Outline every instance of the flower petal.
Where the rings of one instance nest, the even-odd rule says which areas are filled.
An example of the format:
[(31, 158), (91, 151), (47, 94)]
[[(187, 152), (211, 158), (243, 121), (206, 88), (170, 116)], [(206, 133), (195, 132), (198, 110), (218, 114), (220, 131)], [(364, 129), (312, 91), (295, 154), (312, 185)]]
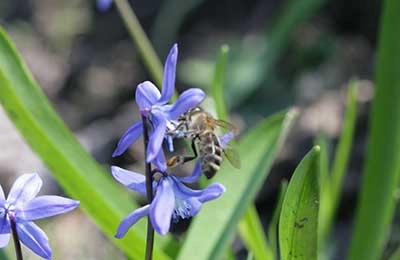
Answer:
[(159, 90), (157, 88), (153, 83), (149, 81), (145, 81), (137, 86), (136, 90), (135, 99), (141, 111), (148, 110), (159, 100), (161, 95)]
[(162, 86), (162, 90), (161, 97), (158, 103), (164, 104), (168, 102), (172, 97), (174, 92), (175, 86), (176, 67), (178, 54), (178, 47), (176, 43), (175, 43), (171, 49), (168, 55), (164, 66), (164, 70)]
[(234, 135), (234, 131), (230, 131), (221, 137), (219, 137), (219, 140), (222, 148), (224, 148), (228, 145), (229, 141), (233, 139), (235, 134)]
[(169, 177), (162, 177), (160, 180), (155, 197), (153, 201), (150, 206), (150, 218), (155, 231), (162, 235), (166, 235), (169, 231), (172, 214), (174, 209), (175, 199), (174, 191), (173, 187), (173, 183)]
[(4, 215), (0, 220), (0, 234), (3, 234), (10, 233), (10, 222), (7, 216), (8, 215)]
[(26, 202), (32, 199), (36, 196), (40, 189), (42, 185), (42, 181), (38, 174), (36, 173), (32, 173), (34, 174), (24, 174), (19, 177), (14, 183), (9, 193), (7, 200), (10, 203), (14, 203), (17, 205), (21, 205)]
[(190, 175), (183, 177), (179, 177), (178, 179), (182, 182), (189, 183), (193, 183), (197, 181), (201, 176), (202, 173), (201, 164), (200, 160), (197, 160), (192, 173)]
[(198, 198), (200, 202), (206, 202), (212, 200), (213, 200), (219, 197), (224, 193), (226, 189), (225, 188), (222, 184), (218, 183), (213, 183), (203, 190), (202, 194)]
[(153, 162), (157, 169), (161, 171), (161, 172), (165, 172), (167, 168), (166, 159), (164, 153), (162, 149), (161, 148), (158, 154), (153, 161)]
[(2, 248), (8, 245), (10, 238), (10, 233), (6, 233), (8, 234), (0, 234), (0, 248)]
[(167, 121), (163, 112), (159, 111), (155, 111), (152, 113), (153, 117), (152, 118), (154, 127), (154, 131), (150, 134), (147, 150), (146, 162), (152, 162), (159, 153), (159, 152), (162, 148), (162, 143), (164, 139), (166, 128)]
[(137, 209), (131, 213), (126, 217), (122, 220), (117, 230), (117, 232), (115, 236), (117, 238), (122, 238), (127, 232), (131, 226), (135, 224), (138, 220), (147, 215), (148, 215), (149, 211), (149, 205), (146, 205), (142, 207)]
[(65, 213), (70, 211), (74, 209), (79, 205), (79, 201), (74, 200), (58, 196), (50, 195), (40, 196), (33, 199), (26, 203), (23, 208), (19, 213), (23, 213), (19, 217), (25, 220), (31, 220), (40, 219), (57, 215)]
[(108, 10), (110, 7), (113, 1), (114, 0), (98, 0), (96, 1), (97, 5), (97, 9), (101, 12), (104, 12)]
[(139, 137), (142, 133), (143, 131), (142, 122), (143, 121), (139, 120), (128, 128), (128, 129), (123, 135), (119, 141), (117, 146), (113, 153), (112, 157), (115, 157), (120, 155), (128, 149), (130, 145), (132, 145)]
[(42, 230), (36, 225), (32, 222), (17, 222), (17, 230), (20, 241), (38, 255), (44, 258), (49, 259), (51, 258), (52, 252), (48, 242), (48, 239), (46, 235), (43, 230)]
[(198, 88), (190, 88), (182, 93), (179, 97), (175, 104), (170, 108), (169, 113), (170, 120), (175, 120), (184, 113), (188, 111), (188, 110), (197, 106), (202, 102), (205, 97), (205, 92)]
[(111, 169), (112, 174), (115, 179), (122, 184), (127, 187), (143, 195), (146, 195), (146, 193), (145, 176), (141, 174), (134, 172), (126, 170), (122, 168), (116, 166), (112, 166)]
[(226, 190), (224, 186), (223, 185), (218, 183), (214, 183), (202, 190), (194, 190), (186, 186), (178, 180), (179, 179), (174, 176), (170, 176), (175, 182), (176, 187), (175, 192), (176, 197), (181, 197), (181, 199), (186, 200), (195, 197), (201, 202), (206, 202), (217, 198)]

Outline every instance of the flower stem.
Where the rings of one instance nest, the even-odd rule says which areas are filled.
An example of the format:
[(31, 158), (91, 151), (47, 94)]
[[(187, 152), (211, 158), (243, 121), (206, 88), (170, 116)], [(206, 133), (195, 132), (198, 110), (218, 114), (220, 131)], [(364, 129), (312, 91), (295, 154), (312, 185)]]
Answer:
[(11, 220), (11, 226), (14, 243), (15, 250), (16, 254), (16, 259), (19, 260), (23, 260), (23, 258), (21, 246), (17, 231), (16, 226), (16, 224), (14, 220)]
[[(147, 234), (146, 245), (146, 254), (145, 259), (148, 260), (152, 260), (153, 249), (154, 241), (154, 229), (151, 223), (150, 217), (150, 213), (148, 216)], [(153, 175), (151, 167), (151, 163), (147, 163), (147, 159), (145, 158), (145, 162), (146, 182), (146, 187), (148, 203), (151, 204), (151, 203), (153, 199), (153, 185), (152, 187), (153, 179)], [(148, 125), (148, 121), (146, 117), (142, 115), (142, 119), (143, 131), (144, 141), (145, 156), (146, 158), (147, 156), (147, 149), (149, 140)]]
[(134, 12), (131, 8), (127, 0), (115, 0), (114, 2), (124, 22), (133, 41), (137, 47), (142, 58), (146, 66), (149, 70), (156, 84), (157, 85), (161, 86), (163, 75), (163, 68), (162, 64), (159, 59), (148, 38), (141, 26)]

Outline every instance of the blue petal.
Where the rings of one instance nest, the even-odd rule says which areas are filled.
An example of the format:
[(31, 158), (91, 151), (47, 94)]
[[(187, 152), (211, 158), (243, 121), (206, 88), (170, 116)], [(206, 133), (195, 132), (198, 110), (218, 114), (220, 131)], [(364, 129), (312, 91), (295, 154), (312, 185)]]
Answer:
[(225, 188), (222, 184), (218, 183), (214, 183), (205, 188), (201, 194), (198, 199), (199, 199), (200, 202), (206, 202), (212, 200), (213, 200), (219, 197), (224, 193), (226, 189)]
[(170, 178), (162, 177), (160, 180), (159, 185), (157, 189), (156, 195), (153, 201), (150, 206), (150, 216), (152, 224), (154, 228), (158, 233), (162, 235), (166, 235), (169, 231), (172, 214), (174, 209), (175, 197), (173, 187), (173, 182), (171, 182)]
[(222, 184), (216, 183), (210, 185), (206, 188), (202, 190), (194, 190), (186, 186), (179, 181), (175, 176), (171, 176), (172, 179), (174, 179), (176, 187), (175, 191), (175, 195), (183, 200), (192, 198), (196, 197), (200, 202), (204, 202), (217, 198), (224, 192), (225, 192), (225, 188)]
[(181, 199), (186, 200), (186, 199), (190, 199), (192, 197), (197, 197), (201, 196), (203, 190), (194, 190), (186, 186), (176, 177), (172, 175), (170, 175), (170, 178), (173, 179), (175, 187), (175, 195)]
[(128, 128), (128, 129), (123, 135), (119, 141), (117, 146), (112, 156), (113, 157), (119, 156), (120, 155), (128, 149), (130, 145), (132, 145), (139, 137), (142, 133), (143, 131), (142, 122), (143, 121), (139, 120)]
[(142, 207), (137, 209), (131, 213), (126, 217), (123, 219), (118, 228), (115, 237), (118, 238), (122, 238), (127, 232), (131, 226), (135, 224), (138, 220), (147, 215), (148, 215), (149, 211), (149, 205), (146, 205)]
[(10, 233), (6, 233), (8, 234), (0, 234), (0, 248), (2, 248), (8, 245), (10, 238)]
[(145, 81), (137, 86), (136, 90), (135, 99), (140, 109), (140, 111), (149, 110), (159, 100), (161, 95), (159, 91), (155, 85), (151, 82), (149, 81)]
[(179, 177), (178, 179), (182, 182), (189, 183), (193, 183), (197, 181), (201, 176), (202, 173), (201, 164), (200, 160), (197, 160), (192, 173), (191, 174), (191, 175), (183, 177)]
[(10, 233), (10, 222), (6, 214), (0, 219), (0, 234), (3, 234)]
[(74, 209), (79, 205), (79, 201), (72, 200), (64, 197), (49, 195), (44, 196), (40, 196), (35, 198), (31, 200), (25, 204), (22, 210), (17, 213), (19, 217), (25, 220), (31, 220), (40, 219), (57, 215), (65, 213), (70, 211)]
[(228, 145), (229, 141), (233, 139), (234, 137), (234, 131), (231, 131), (221, 137), (219, 137), (220, 145), (221, 143), (222, 148), (224, 148)]
[(112, 166), (111, 169), (112, 174), (115, 179), (122, 184), (131, 189), (143, 195), (146, 195), (146, 191), (145, 176), (141, 174), (134, 172), (126, 170), (116, 166)]
[(7, 201), (12, 204), (21, 205), (35, 197), (39, 191), (42, 185), (42, 181), (38, 174), (36, 173), (32, 173), (34, 174), (25, 174), (20, 176), (14, 183), (10, 191), (8, 196)]
[(156, 168), (162, 172), (165, 172), (167, 168), (166, 159), (164, 153), (162, 149), (161, 148), (158, 154), (152, 162), (156, 167)]
[(175, 84), (176, 68), (178, 53), (178, 48), (177, 44), (174, 44), (170, 51), (168, 55), (164, 66), (164, 70), (162, 86), (162, 92), (161, 97), (159, 101), (160, 104), (164, 104), (168, 102), (172, 97), (175, 89)]
[(167, 119), (166, 119), (164, 114), (160, 111), (155, 111), (152, 113), (152, 117), (154, 129), (149, 138), (149, 144), (148, 142), (146, 161), (149, 162), (147, 163), (152, 162), (159, 153), (159, 152), (162, 148), (162, 142), (163, 142), (166, 130)]
[(110, 7), (113, 1), (114, 0), (98, 0), (96, 1), (97, 5), (97, 9), (102, 12), (107, 11)]
[(46, 234), (36, 225), (32, 222), (17, 222), (17, 230), (20, 241), (38, 255), (46, 259), (50, 259), (52, 254), (51, 248), (50, 248)]
[(172, 175), (171, 178), (174, 182), (175, 188), (175, 200), (176, 198), (174, 213), (174, 219), (183, 218), (183, 219), (191, 217), (197, 214), (201, 208), (202, 202), (198, 199), (203, 195), (203, 190), (193, 190), (187, 187), (179, 181), (179, 179)]
[(205, 97), (205, 93), (200, 89), (196, 88), (190, 88), (182, 93), (179, 97), (176, 103), (170, 108), (169, 113), (170, 120), (175, 120), (184, 113), (188, 111), (188, 110), (197, 106), (202, 102)]

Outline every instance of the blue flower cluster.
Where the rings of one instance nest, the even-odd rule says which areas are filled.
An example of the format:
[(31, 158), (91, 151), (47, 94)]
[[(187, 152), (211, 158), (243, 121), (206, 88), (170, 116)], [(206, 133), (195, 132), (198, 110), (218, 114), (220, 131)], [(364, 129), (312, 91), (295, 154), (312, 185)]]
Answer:
[[(171, 49), (165, 63), (161, 94), (152, 82), (146, 81), (137, 86), (135, 99), (141, 114), (151, 125), (148, 145), (146, 153), (146, 161), (155, 165), (157, 173), (153, 176), (154, 181), (155, 197), (152, 202), (130, 213), (119, 225), (116, 237), (120, 238), (124, 236), (130, 227), (143, 217), (149, 215), (152, 224), (156, 232), (164, 236), (169, 230), (171, 221), (176, 221), (194, 216), (198, 213), (203, 203), (217, 198), (226, 190), (222, 184), (215, 183), (202, 190), (194, 190), (183, 184), (196, 182), (202, 173), (199, 162), (197, 162), (192, 173), (185, 177), (178, 177), (171, 173), (167, 173), (167, 167), (166, 160), (162, 146), (163, 141), (169, 141), (166, 133), (174, 127), (174, 121), (189, 110), (199, 105), (205, 97), (205, 93), (201, 89), (191, 88), (183, 92), (174, 104), (168, 103), (172, 97), (175, 89), (175, 76), (178, 52), (177, 43)], [(114, 166), (111, 168), (113, 177), (123, 185), (141, 194), (146, 195), (145, 175), (140, 174)], [(143, 134), (143, 124), (141, 120), (132, 125), (123, 135), (112, 156), (120, 155)], [(221, 143), (227, 143), (233, 136), (229, 133), (221, 139)]]

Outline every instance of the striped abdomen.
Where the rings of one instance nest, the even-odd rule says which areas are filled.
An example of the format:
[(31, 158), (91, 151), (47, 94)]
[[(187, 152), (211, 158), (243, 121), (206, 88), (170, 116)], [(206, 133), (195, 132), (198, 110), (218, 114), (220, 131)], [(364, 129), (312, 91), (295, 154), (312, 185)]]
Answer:
[(197, 144), (199, 149), (201, 166), (203, 172), (206, 177), (210, 179), (214, 176), (219, 169), (222, 162), (222, 153), (223, 151), (218, 138), (212, 131), (208, 131), (198, 136), (198, 142)]

